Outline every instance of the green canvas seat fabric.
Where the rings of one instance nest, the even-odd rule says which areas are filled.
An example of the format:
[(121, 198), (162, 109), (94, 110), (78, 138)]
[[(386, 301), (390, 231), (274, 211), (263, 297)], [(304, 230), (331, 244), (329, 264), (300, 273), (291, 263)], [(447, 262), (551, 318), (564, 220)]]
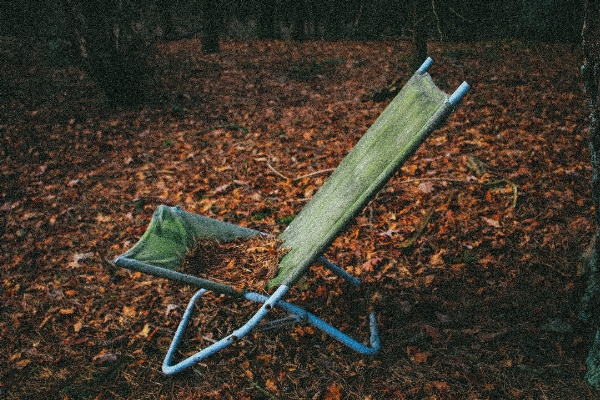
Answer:
[(148, 227), (144, 234), (136, 244), (121, 256), (137, 260), (144, 263), (171, 270), (177, 270), (180, 266), (188, 251), (202, 238), (214, 238), (219, 241), (225, 242), (240, 238), (245, 238), (259, 235), (258, 231), (242, 227), (181, 210), (177, 207), (170, 207), (161, 204), (155, 211)]
[(155, 211), (146, 231), (134, 246), (114, 260), (115, 264), (123, 267), (191, 285), (235, 296), (243, 296), (242, 292), (236, 291), (232, 286), (177, 272), (187, 254), (201, 238), (213, 238), (220, 242), (225, 242), (240, 238), (248, 238), (261, 234), (258, 231), (202, 216), (182, 210), (178, 207), (159, 205)]
[(438, 89), (428, 73), (416, 73), (363, 136), (310, 201), (280, 236), (284, 247), (292, 249), (280, 262), (278, 275), (268, 283), (269, 289), (280, 284), (293, 285), (306, 270), (311, 265), (323, 254), (333, 241), (357, 215), (436, 127), (440, 125), (452, 111), (453, 105), (448, 102), (448, 95)]

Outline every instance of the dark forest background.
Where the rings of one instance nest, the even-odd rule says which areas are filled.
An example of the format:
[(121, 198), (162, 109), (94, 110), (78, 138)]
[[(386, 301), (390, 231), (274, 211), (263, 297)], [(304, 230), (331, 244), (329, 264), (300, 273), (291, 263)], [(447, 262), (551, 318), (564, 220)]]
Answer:
[(382, 0), (229, 0), (182, 0), (168, 1), (148, 0), (57, 0), (35, 1), (0, 1), (0, 36), (11, 36), (43, 43), (47, 47), (48, 60), (52, 66), (81, 65), (114, 105), (130, 105), (144, 101), (139, 94), (147, 92), (148, 82), (152, 80), (153, 51), (155, 42), (200, 37), (203, 54), (219, 52), (219, 39), (251, 40), (256, 39), (295, 40), (391, 40), (410, 37), (413, 42), (413, 67), (418, 67), (427, 55), (427, 41), (464, 42), (501, 39), (532, 41), (581, 43), (581, 28), (583, 20), (583, 0), (513, 0), (491, 1), (467, 0), (408, 0), (404, 1)]
[(97, 10), (98, 16), (103, 13), (120, 14), (120, 18), (135, 21), (137, 30), (151, 37), (172, 37), (198, 31), (217, 20), (219, 35), (224, 38), (245, 39), (259, 38), (280, 39), (322, 39), (329, 40), (346, 39), (369, 40), (391, 39), (411, 35), (416, 7), (427, 22), (428, 34), (432, 40), (467, 41), (498, 38), (515, 38), (545, 41), (569, 41), (580, 42), (583, 10), (583, 0), (575, 0), (400, 0), (218, 0), (214, 1), (196, 0), (159, 1), (155, 0), (117, 0), (80, 2), (73, 0), (57, 0), (35, 1), (0, 1), (0, 35), (33, 36), (47, 38), (70, 38), (72, 8), (87, 3), (99, 3), (102, 7)]
[(0, 36), (11, 36), (44, 44), (50, 64), (56, 66), (81, 65), (114, 105), (128, 105), (142, 102), (144, 89), (152, 79), (152, 62), (153, 44), (159, 41), (169, 41), (200, 36), (203, 54), (219, 52), (219, 39), (249, 40), (256, 39), (295, 40), (391, 40), (401, 38), (413, 38), (413, 67), (417, 67), (427, 57), (427, 41), (464, 42), (499, 39), (515, 39), (536, 41), (581, 43), (581, 28), (583, 20), (583, 0), (408, 0), (404, 1), (382, 0), (302, 0), (181, 0), (169, 1), (147, 0), (55, 0), (35, 1), (0, 1)]

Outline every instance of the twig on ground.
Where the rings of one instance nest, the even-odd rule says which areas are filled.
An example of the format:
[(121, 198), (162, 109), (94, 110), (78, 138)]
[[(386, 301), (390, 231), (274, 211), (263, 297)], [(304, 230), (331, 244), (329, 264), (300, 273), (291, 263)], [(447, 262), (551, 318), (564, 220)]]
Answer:
[(290, 178), (284, 175), (278, 171), (268, 162), (266, 163), (267, 167), (274, 173), (278, 176), (284, 179), (289, 181), (290, 179)]
[(321, 170), (306, 174), (299, 176), (293, 179), (295, 181), (296, 181), (300, 180), (304, 178), (310, 177), (321, 174), (331, 172), (335, 170), (335, 168), (330, 168), (322, 170)]
[(510, 185), (512, 189), (513, 193), (513, 198), (511, 204), (511, 208), (516, 208), (518, 200), (518, 188), (516, 184), (511, 181), (505, 179), (501, 179), (496, 181), (490, 181), (464, 180), (452, 178), (436, 177), (431, 178), (417, 178), (404, 180), (399, 182), (399, 184), (403, 184), (416, 182), (431, 181), (442, 181), (455, 183), (468, 184), (475, 184), (485, 186), (491, 186), (503, 183)]
[(248, 133), (248, 129), (240, 125), (234, 124), (226, 124), (222, 125), (215, 125), (197, 132), (196, 134), (197, 136), (205, 134), (218, 129), (233, 130), (237, 130), (243, 133)]

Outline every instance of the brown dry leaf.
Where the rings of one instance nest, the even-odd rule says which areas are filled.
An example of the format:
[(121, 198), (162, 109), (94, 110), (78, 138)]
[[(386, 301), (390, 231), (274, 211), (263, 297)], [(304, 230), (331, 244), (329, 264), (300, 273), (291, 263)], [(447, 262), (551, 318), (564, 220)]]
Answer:
[(73, 329), (75, 333), (77, 333), (82, 329), (83, 325), (83, 320), (79, 320), (73, 325)]
[(270, 392), (273, 393), (278, 393), (278, 388), (276, 384), (274, 379), (267, 379), (265, 382), (265, 389)]
[(430, 286), (434, 281), (436, 276), (434, 274), (430, 274), (424, 277), (424, 282), (426, 286)]
[(327, 387), (326, 392), (324, 396), (324, 400), (340, 400), (342, 396), (342, 386), (336, 383), (333, 383)]
[(418, 364), (422, 364), (427, 362), (428, 358), (432, 355), (428, 352), (423, 352), (419, 350), (416, 346), (407, 346), (406, 351), (407, 349), (407, 354), (410, 360)]
[(413, 355), (413, 361), (418, 364), (425, 363), (426, 363), (428, 359), (431, 354), (428, 352), (419, 352)]
[(417, 189), (421, 192), (425, 194), (429, 194), (433, 192), (435, 189), (434, 184), (430, 181), (424, 181), (426, 182), (421, 182), (417, 187)]
[(21, 360), (16, 362), (13, 366), (14, 369), (21, 370), (31, 363), (31, 360), (29, 359), (23, 359)]
[(446, 252), (445, 250), (440, 250), (434, 254), (431, 258), (430, 260), (430, 264), (433, 266), (441, 266), (445, 264), (443, 258)]
[(425, 393), (433, 397), (437, 394), (438, 395), (447, 396), (450, 391), (450, 387), (447, 382), (443, 381), (433, 381), (426, 384), (424, 388)]
[(135, 306), (126, 306), (126, 305), (122, 307), (122, 312), (125, 317), (128, 317), (135, 318), (137, 314), (137, 311)]
[(110, 215), (98, 214), (96, 218), (96, 221), (100, 223), (105, 223), (110, 222), (112, 221), (112, 217)]
[(383, 260), (383, 258), (379, 257), (373, 257), (362, 264), (361, 268), (363, 272), (372, 272), (374, 267), (375, 267), (380, 264)]
[(496, 219), (485, 217), (481, 217), (484, 222), (489, 225), (496, 228), (501, 228), (501, 226), (500, 222)]
[(150, 332), (150, 325), (146, 323), (142, 329), (138, 334), (140, 336), (146, 338), (149, 336)]

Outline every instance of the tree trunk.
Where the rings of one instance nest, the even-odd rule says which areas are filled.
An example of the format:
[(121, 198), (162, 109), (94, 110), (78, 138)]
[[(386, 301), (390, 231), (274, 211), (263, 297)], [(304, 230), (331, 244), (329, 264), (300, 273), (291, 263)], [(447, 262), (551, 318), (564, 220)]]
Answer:
[(168, 40), (168, 39), (175, 38), (177, 34), (175, 26), (173, 22), (172, 15), (169, 2), (164, 0), (158, 2), (157, 6), (160, 14), (160, 22), (163, 30), (163, 34), (164, 38)]
[(202, 3), (202, 12), (204, 20), (202, 42), (202, 53), (207, 54), (220, 52), (219, 41), (220, 29), (222, 22), (222, 16), (219, 1), (209, 0), (204, 0)]
[(146, 79), (150, 71), (147, 62), (147, 57), (149, 49), (140, 36), (133, 31), (133, 26), (139, 10), (135, 9), (135, 4), (124, 1), (116, 1), (87, 0), (78, 2), (64, 1), (65, 6), (73, 7), (69, 11), (79, 16), (71, 19), (84, 22), (77, 29), (82, 58), (86, 71), (104, 93), (111, 104), (118, 106), (136, 104), (144, 100), (146, 91)]
[(426, 19), (427, 13), (423, 0), (413, 0), (412, 4), (413, 8), (413, 55), (412, 72), (416, 71), (427, 57), (427, 23)]
[(585, 0), (585, 17), (583, 31), (583, 40), (584, 58), (583, 77), (591, 113), (590, 118), (590, 146), (593, 170), (592, 185), (592, 194), (595, 206), (595, 218), (597, 226), (594, 242), (594, 250), (587, 267), (587, 287), (583, 298), (580, 318), (591, 326), (596, 332), (595, 337), (587, 358), (587, 371), (586, 378), (590, 384), (600, 390), (600, 265), (598, 265), (600, 257), (600, 123), (600, 0)]
[(275, 39), (279, 38), (277, 26), (276, 9), (277, 5), (275, 1), (271, 0), (260, 0), (258, 3), (257, 28), (257, 36), (261, 39)]
[(343, 38), (344, 32), (344, 25), (346, 17), (346, 2), (339, 0), (332, 0), (321, 3), (322, 8), (320, 11), (321, 21), (324, 27), (324, 35), (326, 39), (333, 40), (339, 40)]
[(74, 38), (73, 29), (74, 28), (69, 19), (70, 14), (65, 6), (64, 0), (59, 2), (55, 1), (45, 0), (45, 9), (47, 13), (47, 18), (46, 22), (48, 26), (47, 30), (48, 34), (48, 58), (51, 64), (56, 67), (64, 67), (72, 65), (77, 59), (73, 38)]
[(306, 28), (307, 14), (306, 5), (304, 1), (294, 1), (292, 5), (293, 9), (292, 10), (293, 15), (292, 26), (291, 38), (296, 41), (302, 41), (306, 39)]

